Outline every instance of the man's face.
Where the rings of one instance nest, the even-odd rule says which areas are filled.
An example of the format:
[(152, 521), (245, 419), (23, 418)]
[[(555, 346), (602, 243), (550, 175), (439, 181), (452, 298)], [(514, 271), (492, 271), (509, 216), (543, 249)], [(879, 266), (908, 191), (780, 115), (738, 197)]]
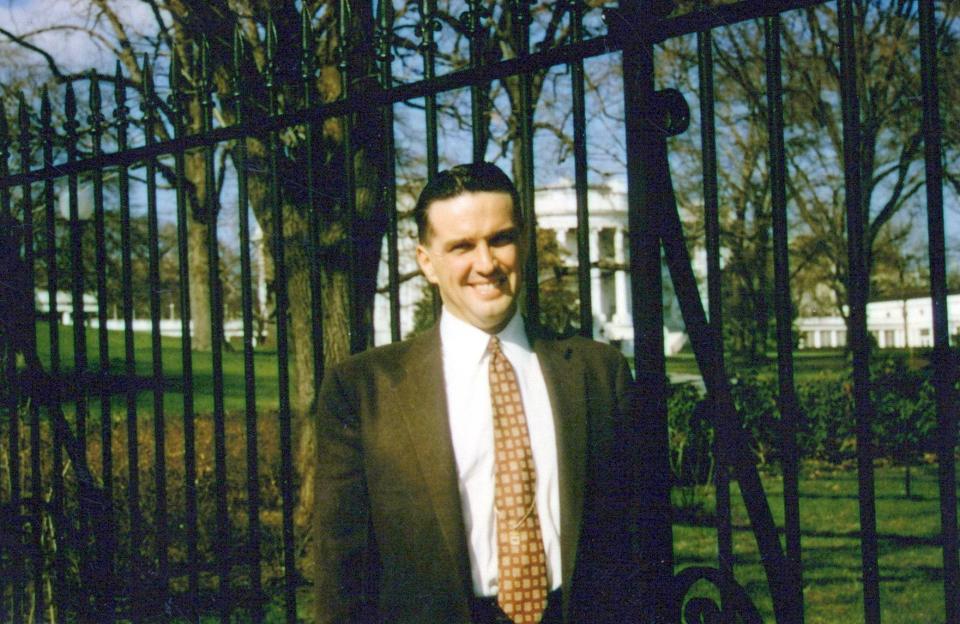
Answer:
[(438, 286), (445, 309), (455, 316), (488, 333), (495, 333), (501, 330), (513, 316), (520, 287), (522, 259), (519, 224), (514, 222), (512, 197), (508, 194), (499, 192), (476, 192), (430, 203), (427, 214), (427, 241), (417, 246), (417, 261), (427, 280)]

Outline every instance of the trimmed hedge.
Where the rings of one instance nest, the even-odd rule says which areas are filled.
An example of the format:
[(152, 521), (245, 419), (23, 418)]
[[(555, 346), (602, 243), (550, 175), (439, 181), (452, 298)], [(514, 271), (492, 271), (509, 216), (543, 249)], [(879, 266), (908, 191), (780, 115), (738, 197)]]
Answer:
[[(918, 464), (924, 453), (934, 451), (937, 419), (935, 399), (929, 368), (910, 369), (902, 358), (886, 357), (878, 360), (871, 368), (871, 395), (876, 415), (872, 427), (877, 457), (905, 465)], [(795, 386), (801, 416), (797, 438), (801, 459), (813, 459), (838, 464), (854, 460), (856, 455), (856, 424), (853, 409), (853, 385), (849, 374), (823, 373)], [(713, 478), (713, 449), (714, 433), (707, 404), (698, 388), (691, 384), (676, 384), (671, 387), (668, 403), (668, 421), (671, 468), (676, 485), (707, 484)], [(758, 465), (780, 463), (783, 448), (776, 379), (742, 372), (731, 379), (731, 392), (744, 428), (750, 436), (750, 445)]]

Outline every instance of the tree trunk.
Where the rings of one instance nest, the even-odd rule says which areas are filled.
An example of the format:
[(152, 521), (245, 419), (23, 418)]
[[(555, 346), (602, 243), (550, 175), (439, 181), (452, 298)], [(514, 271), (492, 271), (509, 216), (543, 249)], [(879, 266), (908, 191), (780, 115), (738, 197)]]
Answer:
[[(321, 273), (322, 312), (324, 353), (324, 363), (325, 367), (345, 359), (349, 354), (348, 275), (342, 271), (325, 269)], [(314, 457), (316, 440), (313, 420), (304, 413), (298, 420), (296, 430), (298, 434), (295, 462), (300, 479), (299, 492), (295, 514), (295, 525), (302, 527), (307, 526), (314, 506)]]
[[(210, 301), (211, 285), (209, 281), (209, 256), (207, 242), (210, 220), (206, 210), (206, 188), (204, 155), (202, 151), (185, 153), (185, 174), (188, 182), (186, 192), (188, 223), (188, 236), (187, 247), (190, 282), (190, 302), (192, 326), (192, 349), (200, 351), (211, 351), (211, 318)], [(215, 206), (219, 203), (214, 198), (210, 205)]]
[(192, 325), (192, 349), (200, 351), (210, 351), (212, 346), (211, 339), (210, 288), (209, 277), (209, 258), (207, 242), (208, 228), (206, 224), (195, 219), (191, 218), (188, 223), (188, 261), (190, 280), (190, 301)]

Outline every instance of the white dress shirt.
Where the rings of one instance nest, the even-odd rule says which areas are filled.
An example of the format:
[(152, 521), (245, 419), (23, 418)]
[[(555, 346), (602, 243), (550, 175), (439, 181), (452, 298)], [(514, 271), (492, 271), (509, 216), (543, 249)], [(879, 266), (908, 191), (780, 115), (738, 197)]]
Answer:
[[(494, 505), (494, 437), (489, 382), (489, 356), (486, 351), (491, 335), (444, 311), (440, 320), (443, 366), (450, 427), (458, 475), (459, 490), (470, 558), (473, 587), (476, 596), (492, 596), (497, 594), (498, 584), (497, 538)], [(557, 455), (553, 417), (548, 394), (539, 362), (528, 341), (520, 315), (516, 314), (499, 334), (503, 352), (516, 371), (528, 426), (536, 472), (536, 501), (546, 555), (548, 584), (551, 589), (559, 588), (561, 581), (559, 496)]]

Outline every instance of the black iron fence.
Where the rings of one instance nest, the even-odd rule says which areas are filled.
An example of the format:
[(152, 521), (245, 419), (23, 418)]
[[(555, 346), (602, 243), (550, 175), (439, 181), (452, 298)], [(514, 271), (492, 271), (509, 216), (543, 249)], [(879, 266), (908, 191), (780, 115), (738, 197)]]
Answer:
[[(534, 222), (537, 109), (545, 69), (569, 67), (568, 107), (576, 199), (577, 329), (593, 337), (585, 60), (620, 54), (635, 367), (666, 396), (661, 263), (665, 260), (707, 393), (722, 469), (717, 471), (718, 567), (674, 570), (665, 408), (656, 416), (663, 468), (639, 505), (657, 538), (645, 546), (661, 589), (656, 607), (664, 621), (679, 621), (686, 590), (703, 578), (719, 586), (722, 602), (687, 602), (684, 617), (761, 618), (734, 579), (729, 475), (739, 483), (778, 622), (803, 622), (803, 573), (799, 505), (798, 404), (795, 392), (787, 210), (789, 199), (781, 62), (781, 15), (825, 5), (837, 15), (846, 216), (849, 320), (857, 436), (863, 595), (866, 622), (881, 621), (866, 310), (868, 287), (857, 66), (855, 0), (746, 0), (714, 6), (702, 1), (671, 18), (672, 1), (630, 1), (604, 11), (601, 26), (588, 2), (420, 3), (328, 3), (279, 6), (273, 15), (186, 14), (165, 55), (129, 62), (112, 75), (63, 76), (62, 119), (45, 91), (38, 113), (21, 97), (13, 126), (0, 114), (0, 215), (2, 219), (3, 483), (0, 487), (0, 618), (4, 621), (197, 621), (204, 616), (295, 621), (309, 611), (297, 591), (310, 582), (304, 552), (309, 511), (309, 425), (304, 414), (327, 363), (368, 347), (382, 241), (385, 236), (390, 336), (401, 339), (401, 192), (394, 106), (407, 102), (418, 110), (421, 162), (404, 161), (405, 178), (428, 178), (440, 167), (443, 95), (469, 89), (469, 114), (458, 118), (476, 161), (491, 156), (491, 126), (505, 100), (512, 115), (504, 125), (524, 212)], [(786, 540), (784, 549), (729, 388), (724, 350), (712, 32), (752, 20), (762, 22), (769, 180)], [(958, 373), (949, 348), (935, 2), (898, 3), (918, 23), (934, 345), (931, 357), (937, 400), (945, 620), (960, 623), (955, 466)], [(670, 174), (668, 139), (685, 130), (691, 114), (680, 91), (657, 88), (657, 45), (696, 33), (703, 201), (709, 310), (701, 302)], [(256, 282), (268, 283), (273, 306), (270, 372), (258, 357)], [(225, 301), (237, 301), (243, 336), (235, 357), (224, 337)], [(166, 304), (180, 324), (174, 348), (161, 333)], [(528, 314), (539, 314), (541, 287), (531, 279), (525, 297)], [(57, 292), (69, 289), (72, 326), (61, 325)], [(35, 321), (34, 292), (49, 293), (49, 315)], [(136, 315), (150, 319), (148, 338), (134, 332)], [(528, 274), (537, 274), (537, 240), (531, 240)], [(224, 291), (234, 264), (240, 264), (235, 292)], [(109, 331), (111, 308), (122, 317), (120, 334)], [(105, 83), (114, 89), (111, 103), (101, 101)], [(96, 294), (96, 310), (87, 310), (84, 295)], [(155, 70), (168, 76), (161, 90), (153, 80)], [(232, 253), (220, 238), (239, 241)]]

